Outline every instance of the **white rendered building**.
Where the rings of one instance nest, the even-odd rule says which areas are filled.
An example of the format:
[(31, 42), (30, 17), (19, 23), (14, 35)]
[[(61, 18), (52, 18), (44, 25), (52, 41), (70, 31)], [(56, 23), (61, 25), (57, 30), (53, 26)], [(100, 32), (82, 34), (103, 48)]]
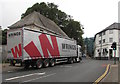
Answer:
[(111, 47), (112, 43), (115, 42), (117, 43), (116, 57), (119, 58), (120, 56), (120, 23), (113, 23), (113, 24), (109, 26), (103, 30), (99, 32), (95, 35), (94, 42), (95, 40), (94, 49), (95, 49), (94, 52), (94, 58), (99, 59), (110, 59), (114, 57), (114, 52), (112, 48)]

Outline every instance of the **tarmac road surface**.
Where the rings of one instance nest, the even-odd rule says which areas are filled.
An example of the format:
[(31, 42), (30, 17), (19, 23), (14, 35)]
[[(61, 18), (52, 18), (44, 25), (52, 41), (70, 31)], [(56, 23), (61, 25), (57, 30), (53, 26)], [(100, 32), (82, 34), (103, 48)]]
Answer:
[(83, 62), (78, 63), (68, 64), (60, 64), (53, 67), (44, 68), (40, 69), (33, 69), (31, 68), (27, 70), (23, 69), (23, 68), (12, 71), (3, 72), (2, 75), (2, 81), (5, 82), (18, 82), (22, 83), (27, 82), (93, 82), (98, 78), (105, 72), (107, 64), (111, 64), (114, 62), (112, 61), (105, 60), (101, 60), (85, 59), (85, 58), (81, 61)]

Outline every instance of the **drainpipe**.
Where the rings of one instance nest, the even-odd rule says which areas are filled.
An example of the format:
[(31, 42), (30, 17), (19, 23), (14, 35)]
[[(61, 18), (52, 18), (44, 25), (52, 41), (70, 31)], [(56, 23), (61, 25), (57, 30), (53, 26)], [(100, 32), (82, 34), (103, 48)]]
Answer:
[(102, 56), (102, 31), (101, 33), (101, 51), (100, 60)]

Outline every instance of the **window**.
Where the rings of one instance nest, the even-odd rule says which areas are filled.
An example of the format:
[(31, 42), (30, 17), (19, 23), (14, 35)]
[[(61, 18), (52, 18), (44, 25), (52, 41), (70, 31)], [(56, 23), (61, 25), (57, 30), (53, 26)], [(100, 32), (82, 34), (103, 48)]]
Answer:
[(113, 38), (109, 38), (109, 42), (113, 42)]
[(109, 34), (113, 34), (113, 30), (109, 30)]
[(104, 30), (103, 35), (105, 35), (105, 31)]
[(103, 39), (103, 43), (105, 43), (105, 39)]
[(102, 32), (101, 34), (100, 32), (99, 37), (102, 36)]
[(101, 40), (100, 39), (99, 44), (101, 44)]
[(106, 47), (105, 49), (104, 47), (103, 51), (103, 55), (107, 55), (108, 52)]

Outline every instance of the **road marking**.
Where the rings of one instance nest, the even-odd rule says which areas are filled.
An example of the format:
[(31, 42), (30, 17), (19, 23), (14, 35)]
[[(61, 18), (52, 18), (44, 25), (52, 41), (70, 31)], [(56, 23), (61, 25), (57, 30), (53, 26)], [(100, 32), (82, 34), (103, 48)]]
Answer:
[(98, 78), (93, 84), (98, 84), (107, 74), (109, 70), (110, 66), (110, 64), (108, 64), (106, 68), (106, 70), (103, 75)]
[(8, 73), (14, 72), (12, 71), (8, 71)]
[(26, 75), (14, 77), (6, 79), (4, 80), (8, 81), (21, 78), (30, 76), (35, 75), (44, 75), (46, 73), (44, 72), (42, 73), (35, 73)]
[(107, 64), (103, 64), (100, 66), (105, 67), (107, 66)]
[(73, 66), (57, 66), (60, 67), (71, 68)]
[(25, 81), (23, 82), (28, 82), (32, 81), (43, 78), (51, 76), (57, 74), (55, 73), (51, 74), (45, 76), (42, 76), (38, 78), (33, 79)]

